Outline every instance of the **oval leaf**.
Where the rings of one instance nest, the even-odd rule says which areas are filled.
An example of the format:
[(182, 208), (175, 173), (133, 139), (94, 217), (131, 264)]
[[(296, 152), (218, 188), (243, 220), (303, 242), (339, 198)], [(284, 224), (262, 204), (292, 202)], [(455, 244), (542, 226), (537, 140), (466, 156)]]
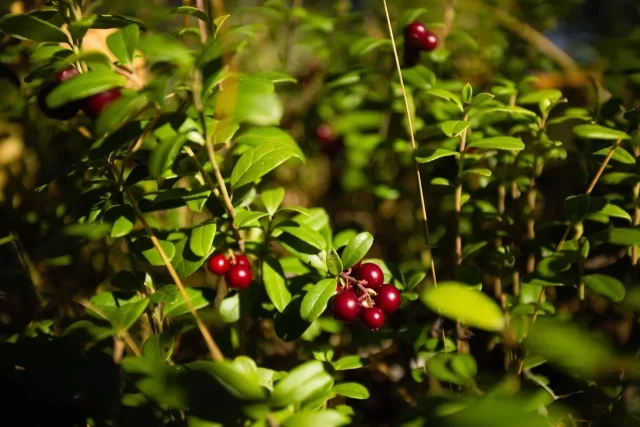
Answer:
[(368, 399), (370, 396), (370, 394), (366, 387), (361, 384), (353, 382), (347, 382), (334, 385), (331, 391), (339, 395), (350, 398), (357, 399)]
[(289, 159), (294, 155), (293, 150), (289, 147), (280, 143), (268, 142), (253, 149), (245, 153), (238, 161), (232, 172), (231, 179), (232, 188), (236, 188), (254, 182)]
[(590, 289), (599, 294), (607, 297), (616, 302), (621, 301), (625, 295), (625, 288), (621, 281), (613, 277), (600, 274), (594, 274), (590, 275), (587, 275), (583, 277), (584, 284)]
[(630, 139), (630, 136), (623, 132), (608, 128), (600, 125), (592, 124), (582, 124), (584, 125), (579, 125), (573, 128), (573, 133), (580, 138), (588, 139), (611, 140), (625, 140)]
[(276, 258), (272, 256), (267, 256), (263, 259), (262, 268), (262, 276), (267, 294), (278, 311), (282, 313), (291, 300), (292, 297), (286, 285), (285, 276), (284, 272), (280, 264)]
[(326, 309), (331, 298), (336, 292), (337, 280), (333, 278), (329, 278), (320, 281), (309, 290), (303, 298), (300, 310), (301, 317), (305, 320), (311, 322), (317, 319)]
[(0, 30), (17, 38), (41, 42), (48, 42), (69, 43), (67, 35), (61, 29), (54, 25), (31, 14), (6, 14), (0, 21)]
[(189, 246), (192, 252), (199, 257), (203, 257), (209, 254), (212, 246), (217, 227), (215, 222), (209, 222), (211, 223), (202, 224), (192, 229), (189, 242)]
[(468, 146), (468, 148), (490, 149), (515, 151), (518, 150), (523, 150), (525, 147), (524, 143), (519, 139), (517, 138), (505, 136), (489, 138), (471, 142)]
[(363, 258), (372, 246), (374, 240), (372, 235), (367, 232), (361, 232), (349, 241), (343, 252), (341, 259), (343, 264), (344, 269), (350, 268)]
[(77, 101), (113, 88), (125, 86), (126, 81), (126, 77), (110, 71), (92, 71), (78, 75), (71, 79), (65, 81), (54, 89), (48, 96), (46, 101), (49, 107), (53, 108), (57, 108), (73, 101)]

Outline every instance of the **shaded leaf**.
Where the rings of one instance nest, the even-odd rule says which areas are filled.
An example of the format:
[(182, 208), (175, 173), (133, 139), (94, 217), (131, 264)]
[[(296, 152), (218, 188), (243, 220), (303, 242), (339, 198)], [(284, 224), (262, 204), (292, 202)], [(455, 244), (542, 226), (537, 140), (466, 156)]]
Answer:
[(292, 297), (286, 285), (285, 275), (281, 265), (275, 257), (268, 255), (263, 258), (262, 267), (262, 276), (267, 294), (278, 311), (282, 313), (291, 300)]

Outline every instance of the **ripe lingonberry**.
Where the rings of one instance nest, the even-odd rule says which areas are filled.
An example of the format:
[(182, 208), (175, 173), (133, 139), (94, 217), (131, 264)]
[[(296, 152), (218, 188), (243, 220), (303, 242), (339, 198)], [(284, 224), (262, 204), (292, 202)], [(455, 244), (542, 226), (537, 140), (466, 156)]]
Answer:
[(99, 93), (89, 97), (85, 100), (84, 107), (86, 112), (91, 116), (96, 117), (111, 103), (121, 97), (121, 92), (120, 88), (114, 88)]
[(228, 286), (234, 289), (245, 289), (252, 283), (253, 275), (249, 266), (236, 264), (231, 266), (225, 275), (225, 279)]
[(332, 128), (327, 124), (320, 124), (316, 129), (316, 136), (320, 142), (324, 144), (328, 144), (334, 142), (336, 138)]
[(79, 112), (79, 107), (77, 103), (73, 102), (57, 108), (50, 108), (47, 104), (46, 100), (49, 94), (57, 87), (58, 83), (45, 83), (41, 88), (37, 96), (37, 104), (40, 110), (47, 116), (53, 119), (62, 120), (68, 120), (74, 117)]
[(366, 308), (362, 310), (361, 319), (364, 325), (371, 329), (375, 331), (383, 325), (385, 320), (385, 316), (384, 312), (381, 308), (377, 307), (372, 307), (370, 308)]
[(397, 288), (390, 284), (385, 284), (375, 291), (377, 294), (374, 299), (377, 307), (381, 308), (384, 312), (388, 313), (392, 313), (396, 311), (400, 305), (401, 301), (401, 296)]
[(429, 52), (434, 50), (438, 44), (438, 38), (434, 33), (428, 30), (424, 24), (416, 21), (406, 26), (404, 30), (405, 45), (411, 45), (417, 47), (421, 50)]
[(355, 272), (356, 278), (359, 280), (363, 280), (367, 282), (366, 287), (371, 288), (377, 288), (383, 284), (384, 280), (384, 275), (380, 267), (373, 263), (363, 263)]
[(212, 256), (208, 261), (208, 269), (213, 273), (219, 275), (223, 275), (228, 271), (230, 266), (229, 262), (225, 256), (221, 253), (217, 253)]
[(62, 70), (56, 75), (56, 80), (61, 83), (74, 77), (78, 76), (79, 74), (78, 70), (74, 68), (70, 68)]
[(235, 255), (235, 265), (239, 265), (250, 266), (250, 262), (246, 255), (241, 254), (237, 254), (239, 255)]
[(338, 292), (332, 299), (331, 304), (332, 311), (337, 318), (345, 322), (351, 322), (357, 319), (360, 313), (360, 302), (354, 292), (347, 290)]

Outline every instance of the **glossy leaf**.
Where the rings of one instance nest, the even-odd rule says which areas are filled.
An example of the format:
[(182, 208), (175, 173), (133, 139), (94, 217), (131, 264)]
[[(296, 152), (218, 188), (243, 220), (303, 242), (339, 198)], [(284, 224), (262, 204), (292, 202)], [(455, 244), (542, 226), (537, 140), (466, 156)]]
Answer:
[(332, 387), (331, 391), (341, 396), (342, 396), (354, 399), (368, 399), (370, 396), (370, 394), (366, 387), (361, 384), (353, 382), (344, 382), (342, 383), (336, 384)]
[(292, 296), (286, 285), (285, 274), (280, 264), (276, 258), (270, 255), (264, 257), (262, 263), (262, 277), (267, 294), (278, 311), (282, 313), (291, 300)]
[[(163, 315), (170, 318), (189, 313), (189, 309), (184, 297), (180, 292), (177, 298), (175, 301), (165, 303), (163, 310)], [(186, 293), (189, 298), (194, 309), (199, 309), (207, 306), (211, 303), (203, 296), (203, 291), (195, 288), (185, 288)]]
[(278, 225), (277, 229), (294, 237), (320, 251), (324, 250), (326, 246), (326, 242), (323, 236), (312, 228), (303, 224), (299, 224), (292, 221), (287, 221)]
[(289, 147), (281, 143), (268, 142), (247, 152), (239, 159), (234, 168), (231, 177), (231, 181), (232, 189), (254, 182), (289, 159), (294, 156), (294, 151)]
[(463, 107), (459, 97), (448, 91), (443, 89), (435, 88), (428, 91), (426, 93), (448, 101), (455, 103), (458, 107), (460, 111), (463, 111)]
[(490, 149), (503, 150), (516, 151), (523, 150), (525, 147), (524, 143), (519, 139), (513, 137), (501, 136), (474, 141), (468, 144), (468, 148)]
[(302, 318), (310, 322), (312, 322), (318, 318), (326, 309), (329, 302), (336, 292), (337, 281), (334, 277), (322, 280), (316, 284), (307, 292), (302, 301), (300, 312)]
[[(164, 263), (159, 253), (149, 238), (145, 237), (141, 237), (132, 242), (131, 248), (135, 255), (139, 257), (142, 260), (154, 266), (162, 266)], [(176, 249), (173, 243), (169, 242), (170, 241), (159, 240), (159, 244), (170, 261), (174, 257)]]
[(267, 396), (266, 391), (259, 384), (256, 378), (252, 378), (228, 362), (197, 361), (187, 365), (190, 369), (201, 370), (211, 374), (219, 383), (223, 387), (235, 397), (242, 400), (255, 401), (264, 400)]
[(343, 251), (341, 259), (343, 264), (343, 268), (346, 269), (351, 267), (364, 258), (373, 244), (373, 236), (367, 232), (362, 232), (351, 239)]
[(416, 156), (416, 160), (420, 163), (429, 163), (438, 159), (449, 156), (459, 157), (460, 153), (456, 151), (445, 149), (439, 148), (434, 149), (425, 149), (418, 152)]
[(66, 43), (69, 41), (67, 36), (61, 29), (54, 25), (31, 14), (6, 14), (0, 20), (0, 30), (14, 37), (39, 42), (49, 42)]
[(251, 227), (259, 227), (260, 223), (257, 221), (260, 219), (268, 216), (269, 214), (264, 212), (250, 211), (243, 210), (241, 211), (237, 211), (236, 216), (234, 219), (234, 223), (240, 228)]
[(343, 414), (336, 410), (330, 409), (328, 410), (324, 410), (313, 412), (301, 412), (294, 415), (287, 419), (282, 425), (282, 427), (309, 427), (313, 426), (332, 427), (337, 427), (349, 425), (351, 420), (348, 416)]
[(109, 35), (106, 40), (108, 46), (111, 51), (118, 59), (121, 63), (128, 64), (132, 64), (133, 62), (135, 50), (138, 46), (139, 42), (139, 29), (138, 25), (132, 24), (133, 25), (128, 25), (117, 31)]
[(49, 95), (46, 102), (52, 108), (57, 108), (73, 101), (77, 101), (113, 88), (125, 86), (126, 78), (123, 76), (110, 71), (90, 71), (65, 81), (55, 88)]
[[(614, 161), (624, 164), (636, 164), (636, 159), (628, 151), (621, 147), (616, 147), (614, 152), (611, 158)], [(612, 148), (604, 148), (594, 152), (593, 155), (598, 156), (608, 156)]]
[(589, 237), (590, 240), (604, 242), (617, 245), (625, 246), (640, 245), (640, 228), (612, 228), (597, 233)]
[(171, 167), (182, 150), (183, 146), (187, 143), (187, 136), (183, 134), (177, 136), (174, 138), (170, 138), (163, 141), (153, 150), (149, 159), (149, 172), (152, 177), (156, 178), (161, 176), (165, 170)]
[(333, 378), (325, 371), (323, 363), (319, 361), (310, 361), (302, 364), (291, 370), (286, 377), (275, 384), (270, 400), (273, 406), (280, 407), (303, 401), (319, 389), (326, 387), (326, 385), (332, 382)]
[(616, 302), (621, 301), (625, 295), (625, 288), (621, 281), (611, 276), (599, 274), (584, 275), (582, 279), (586, 287), (601, 295), (605, 296)]
[(134, 209), (129, 205), (114, 205), (108, 209), (105, 215), (104, 221), (108, 223), (112, 224), (110, 233), (111, 237), (117, 238), (125, 236), (132, 231), (137, 219)]
[(266, 209), (270, 216), (273, 216), (280, 206), (284, 198), (285, 194), (284, 188), (278, 187), (280, 188), (271, 189), (263, 191), (260, 196), (263, 203)]
[(471, 123), (467, 121), (459, 121), (454, 120), (450, 121), (447, 121), (441, 124), (441, 128), (444, 134), (450, 137), (456, 137), (463, 133), (470, 125)]
[(197, 226), (192, 229), (189, 241), (189, 247), (194, 254), (198, 256), (203, 257), (210, 253), (217, 227), (215, 222), (209, 222)]
[(582, 124), (584, 125), (579, 125), (573, 128), (573, 133), (580, 138), (588, 139), (609, 140), (615, 141), (616, 140), (625, 140), (630, 139), (630, 136), (623, 132), (608, 128), (600, 125), (592, 124)]

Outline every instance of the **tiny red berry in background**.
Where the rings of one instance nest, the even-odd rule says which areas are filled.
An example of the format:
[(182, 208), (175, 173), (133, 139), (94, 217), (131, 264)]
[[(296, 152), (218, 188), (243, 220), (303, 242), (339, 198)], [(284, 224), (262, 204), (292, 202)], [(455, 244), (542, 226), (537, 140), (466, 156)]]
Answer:
[(332, 299), (331, 304), (332, 311), (337, 318), (345, 322), (351, 322), (359, 318), (360, 312), (360, 302), (354, 292), (347, 290), (338, 292)]
[(208, 261), (208, 267), (209, 271), (215, 274), (220, 275), (224, 275), (228, 271), (230, 266), (229, 262), (225, 256), (221, 253), (217, 253), (212, 256)]
[(316, 135), (319, 141), (323, 143), (329, 143), (334, 141), (335, 139), (335, 135), (332, 128), (329, 125), (325, 124), (320, 124), (316, 129)]
[(121, 97), (121, 90), (118, 88), (114, 88), (94, 95), (89, 97), (85, 100), (84, 107), (87, 113), (92, 116), (97, 116), (111, 103)]
[(226, 282), (229, 287), (235, 289), (245, 289), (251, 284), (253, 279), (253, 275), (249, 266), (236, 264), (230, 267), (225, 276)]
[(438, 39), (435, 34), (427, 29), (425, 25), (419, 22), (413, 22), (405, 27), (404, 31), (405, 43), (405, 49), (411, 46), (419, 48), (421, 50), (429, 52), (435, 50), (438, 44)]
[(392, 313), (397, 310), (401, 303), (401, 297), (400, 293), (396, 287), (390, 284), (383, 284), (380, 288), (376, 290), (377, 295), (374, 298), (377, 307), (381, 308), (384, 312), (388, 313)]
[(375, 331), (381, 327), (384, 323), (385, 319), (385, 315), (383, 310), (377, 307), (370, 307), (362, 310), (361, 319), (364, 325), (369, 328)]
[(250, 266), (250, 262), (247, 256), (242, 254), (237, 254), (239, 255), (235, 255), (235, 265), (239, 265)]
[(367, 281), (366, 287), (373, 288), (377, 288), (383, 284), (384, 280), (384, 275), (380, 267), (373, 263), (364, 263), (356, 270), (355, 274), (357, 279)]
[(67, 68), (69, 69), (62, 70), (57, 74), (56, 78), (59, 83), (63, 82), (79, 75), (79, 72), (74, 68)]

